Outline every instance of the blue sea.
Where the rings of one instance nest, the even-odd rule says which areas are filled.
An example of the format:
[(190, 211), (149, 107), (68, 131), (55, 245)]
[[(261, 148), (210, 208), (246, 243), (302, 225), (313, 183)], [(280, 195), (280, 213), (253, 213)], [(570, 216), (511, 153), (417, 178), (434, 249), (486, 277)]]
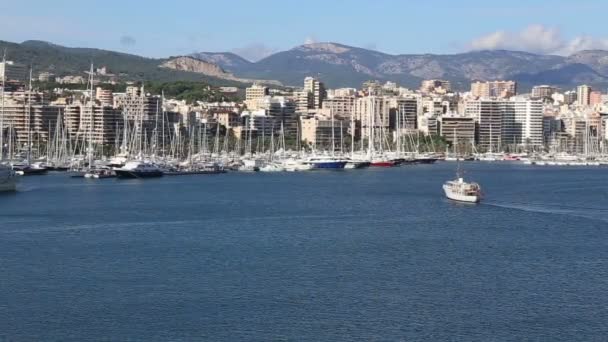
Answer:
[(454, 177), (456, 166), (453, 162), (382, 169), (288, 173), (235, 173), (139, 180), (75, 180), (62, 173), (21, 178), (19, 193), (0, 195), (0, 340), (15, 341), (608, 341), (608, 168), (554, 168), (507, 164), (464, 163), (465, 177), (481, 183), (486, 199), (478, 205), (452, 203), (443, 197), (441, 183)]

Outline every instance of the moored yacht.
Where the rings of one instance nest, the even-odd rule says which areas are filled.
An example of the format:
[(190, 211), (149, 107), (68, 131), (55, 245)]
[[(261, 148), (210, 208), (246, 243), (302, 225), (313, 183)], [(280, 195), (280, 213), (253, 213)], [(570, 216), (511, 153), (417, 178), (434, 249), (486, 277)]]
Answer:
[(101, 179), (109, 178), (113, 178), (116, 177), (116, 173), (114, 170), (107, 168), (99, 168), (95, 169), (92, 169), (88, 171), (84, 174), (84, 178)]
[(43, 175), (47, 173), (48, 172), (48, 168), (42, 163), (35, 163), (31, 164), (25, 163), (17, 163), (19, 164), (14, 164), (12, 165), (12, 169), (19, 175)]
[(118, 178), (146, 178), (159, 177), (163, 176), (162, 170), (157, 166), (151, 163), (140, 161), (128, 161), (123, 168), (117, 168), (114, 170)]
[(315, 157), (311, 157), (304, 162), (311, 165), (311, 169), (344, 169), (345, 165), (348, 164), (346, 160), (333, 157), (323, 157), (319, 158)]

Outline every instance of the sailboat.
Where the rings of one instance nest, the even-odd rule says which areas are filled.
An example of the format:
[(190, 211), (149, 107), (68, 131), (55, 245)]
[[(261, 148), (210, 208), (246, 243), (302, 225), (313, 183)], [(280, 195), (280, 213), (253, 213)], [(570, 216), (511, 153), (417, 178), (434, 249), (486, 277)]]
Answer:
[(359, 169), (369, 167), (371, 163), (369, 159), (364, 156), (360, 155), (355, 157), (355, 134), (356, 128), (355, 130), (354, 114), (351, 113), (351, 147), (350, 156), (345, 167), (347, 169)]
[[(17, 178), (15, 173), (9, 165), (2, 163), (5, 161), (4, 152), (4, 103), (5, 77), (3, 72), (2, 77), (2, 84), (0, 90), (1, 94), (0, 105), (0, 192), (8, 192), (16, 190)], [(3, 64), (5, 60), (6, 51), (3, 56)]]
[(32, 158), (32, 147), (33, 143), (32, 138), (32, 131), (31, 104), (32, 82), (32, 70), (30, 67), (29, 76), (29, 81), (27, 101), (27, 108), (26, 106), (28, 132), (27, 143), (27, 152), (26, 161), (23, 163), (17, 163), (12, 165), (13, 169), (17, 175), (42, 175), (47, 173), (48, 169), (44, 164), (40, 162), (32, 164), (31, 160)]

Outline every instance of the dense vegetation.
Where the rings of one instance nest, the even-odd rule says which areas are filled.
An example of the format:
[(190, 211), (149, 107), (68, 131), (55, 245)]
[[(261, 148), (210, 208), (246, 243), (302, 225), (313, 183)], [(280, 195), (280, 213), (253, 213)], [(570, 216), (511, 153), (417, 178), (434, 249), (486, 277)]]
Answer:
[(97, 49), (83, 48), (69, 48), (41, 41), (27, 41), (20, 44), (0, 40), (0, 52), (6, 50), (6, 59), (32, 67), (34, 75), (46, 71), (53, 73), (58, 76), (77, 75), (85, 76), (85, 71), (89, 70), (92, 62), (95, 68), (105, 65), (112, 74), (119, 76), (121, 81), (139, 81), (150, 80), (167, 82), (180, 80), (193, 81), (201, 81), (218, 86), (231, 86), (244, 87), (243, 83), (225, 80), (190, 72), (178, 71), (159, 67), (166, 59), (160, 59), (148, 58), (129, 54)]
[(166, 98), (174, 98), (180, 100), (184, 100), (188, 103), (193, 103), (196, 101), (217, 102), (226, 101), (235, 101), (239, 100), (237, 96), (231, 96), (220, 92), (218, 88), (202, 82), (181, 81), (171, 82), (155, 82), (152, 81), (144, 83), (145, 91), (154, 94), (161, 94), (163, 91)]

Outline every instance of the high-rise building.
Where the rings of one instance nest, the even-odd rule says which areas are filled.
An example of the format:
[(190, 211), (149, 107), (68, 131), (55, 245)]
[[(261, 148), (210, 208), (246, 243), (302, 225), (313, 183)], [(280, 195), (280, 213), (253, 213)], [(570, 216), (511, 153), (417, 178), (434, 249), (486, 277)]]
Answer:
[(318, 109), (322, 108), (323, 101), (326, 97), (326, 90), (324, 84), (316, 79), (312, 77), (306, 77), (304, 81), (304, 91), (308, 92), (308, 93), (312, 94), (312, 109)]
[(333, 117), (346, 118), (350, 118), (353, 112), (354, 108), (355, 96), (334, 96), (323, 101), (322, 107), (327, 110), (335, 116)]
[(391, 124), (390, 127), (394, 129), (400, 129), (404, 133), (410, 133), (414, 131), (418, 128), (418, 99), (414, 97), (407, 98), (398, 98), (391, 101), (390, 105), (394, 110), (394, 119)]
[(144, 94), (143, 89), (138, 87), (127, 87), (126, 93), (118, 94), (113, 94), (115, 107), (121, 108), (129, 120), (134, 120), (136, 119), (142, 121), (154, 120), (162, 110), (162, 101), (161, 97)]
[(350, 123), (345, 123), (341, 120), (334, 120), (323, 118), (316, 116), (303, 116), (300, 118), (301, 124), (301, 140), (315, 146), (322, 146), (326, 148), (332, 146), (332, 138), (333, 140), (333, 145), (336, 149), (340, 146), (339, 139), (347, 134), (347, 129)]
[(450, 81), (444, 80), (423, 80), (421, 84), (420, 91), (424, 93), (433, 93), (431, 92), (446, 93), (450, 91), (451, 91), (451, 85)]
[(471, 144), (475, 142), (475, 135), (476, 127), (474, 118), (470, 117), (462, 116), (451, 114), (447, 114), (440, 117), (440, 134), (446, 142), (453, 146), (456, 144)]
[(258, 84), (254, 83), (251, 87), (246, 88), (246, 98), (245, 103), (248, 109), (253, 110), (258, 109), (258, 101), (269, 95), (269, 91), (268, 87)]
[(529, 100), (521, 98), (514, 98), (503, 103), (503, 112), (501, 138), (504, 145), (542, 146), (543, 142), (543, 106), (542, 101)]
[(45, 82), (54, 81), (54, 79), (55, 75), (49, 72), (40, 72), (38, 76), (38, 80), (41, 82)]
[[(387, 134), (390, 126), (390, 99), (380, 96), (364, 96), (366, 97), (357, 98), (355, 102), (355, 120), (359, 120), (361, 123), (362, 135), (364, 138), (372, 135), (377, 136), (377, 131), (382, 131), (383, 131)], [(372, 131), (376, 131), (373, 134)]]
[(4, 79), (6, 82), (12, 81), (26, 82), (27, 77), (26, 66), (16, 63), (12, 61), (8, 61), (4, 62), (0, 62), (0, 80)]
[(296, 111), (300, 113), (304, 113), (308, 111), (313, 105), (313, 102), (312, 93), (305, 91), (294, 91), (293, 96), (294, 101), (296, 105)]
[(599, 91), (591, 91), (590, 95), (589, 96), (589, 105), (592, 106), (593, 106), (604, 103), (603, 102), (602, 97), (602, 93)]
[(4, 133), (3, 137), (6, 143), (10, 135), (17, 144), (23, 144), (27, 142), (29, 136), (37, 141), (46, 142), (53, 133), (57, 120), (63, 112), (63, 107), (50, 105), (42, 101), (43, 97), (42, 93), (33, 93), (29, 97), (27, 92), (7, 92), (4, 96), (4, 101), (2, 111), (3, 117)]
[(477, 143), (483, 149), (489, 151), (496, 151), (502, 148), (506, 145), (531, 146), (541, 146), (543, 142), (543, 108), (542, 101), (525, 99), (516, 97), (509, 100), (489, 99), (484, 99), (467, 101), (465, 105), (465, 115), (475, 118), (477, 126)]
[(583, 106), (589, 106), (590, 104), (590, 95), (592, 90), (590, 86), (586, 85), (582, 85), (577, 87), (577, 99), (578, 105)]
[(104, 89), (100, 87), (97, 87), (95, 92), (95, 96), (96, 100), (98, 100), (102, 106), (112, 106), (114, 105), (113, 100), (113, 95), (112, 91), (108, 89)]
[(65, 107), (65, 125), (70, 137), (84, 141), (91, 141), (92, 143), (105, 145), (114, 143), (116, 139), (117, 127), (123, 127), (123, 115), (119, 109), (108, 106), (90, 105), (90, 103), (85, 103), (77, 102)]
[(552, 95), (557, 92), (557, 88), (547, 85), (541, 85), (537, 86), (533, 86), (531, 93), (531, 97), (537, 99), (546, 99), (551, 98)]
[(296, 112), (296, 104), (292, 99), (281, 96), (274, 96), (272, 97), (268, 96), (259, 102), (259, 109), (264, 110), (269, 123), (273, 128), (275, 133), (279, 133), (282, 128), (285, 135), (290, 136), (295, 136), (297, 131), (298, 119)]
[(514, 81), (494, 81), (480, 82), (479, 81), (471, 83), (471, 94), (478, 98), (491, 98), (495, 97), (500, 98), (508, 98), (517, 94), (517, 83)]
[(572, 104), (577, 101), (577, 96), (578, 96), (576, 91), (566, 91), (564, 94), (564, 102), (569, 105)]

